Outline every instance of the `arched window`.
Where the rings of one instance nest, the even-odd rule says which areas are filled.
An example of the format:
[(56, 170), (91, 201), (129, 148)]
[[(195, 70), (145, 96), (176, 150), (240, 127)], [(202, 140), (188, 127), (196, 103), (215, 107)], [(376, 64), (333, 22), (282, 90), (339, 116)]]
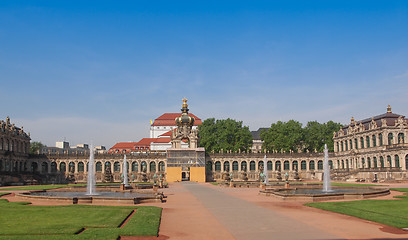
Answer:
[(48, 166), (47, 162), (42, 162), (42, 173), (47, 173), (48, 171)]
[(398, 168), (400, 167), (399, 158), (399, 156), (397, 155), (394, 156), (395, 162), (395, 167)]
[[(102, 172), (102, 163), (98, 161), (96, 164), (95, 168), (96, 172)], [(106, 164), (105, 166), (105, 172), (106, 170)], [(89, 172), (89, 169), (88, 170)]]
[(380, 158), (380, 167), (383, 168), (385, 167), (384, 160), (384, 159), (381, 155)]
[(144, 161), (142, 161), (141, 164), (141, 171), (143, 172), (147, 172), (147, 163)]
[(370, 148), (370, 140), (369, 136), (366, 136), (366, 147), (369, 148)]
[(377, 162), (377, 158), (375, 157), (373, 157), (373, 167), (376, 168), (378, 167)]
[(318, 162), (318, 170), (323, 170), (323, 162), (324, 161), (320, 160)]
[(339, 142), (337, 142), (336, 146), (337, 144), (337, 152), (340, 152)]
[(376, 137), (377, 136), (373, 135), (372, 136), (373, 147), (376, 147)]
[(139, 162), (136, 161), (132, 162), (132, 172), (138, 172), (138, 163)]
[(288, 160), (287, 160), (285, 161), (284, 162), (284, 170), (289, 170), (290, 169), (290, 165)]
[(280, 161), (276, 161), (275, 164), (275, 170), (277, 171), (281, 171), (281, 162)]
[(346, 139), (345, 144), (345, 150), (348, 151), (348, 141)]
[(66, 166), (65, 162), (61, 162), (60, 165), (60, 171), (62, 172), (66, 172)]
[(393, 135), (394, 134), (390, 133), (388, 135), (388, 145), (392, 145), (393, 143)]
[(255, 171), (255, 167), (256, 169), (255, 165), (255, 161), (251, 161), (250, 164), (250, 171)]
[(293, 171), (297, 171), (298, 169), (298, 161), (293, 161), (292, 164), (292, 169)]
[(363, 157), (361, 160), (362, 165), (361, 168), (365, 168), (365, 160)]
[[(111, 164), (108, 160), (106, 163), (105, 161), (105, 172), (110, 171), (108, 172), (112, 172), (112, 169)], [(110, 170), (107, 170), (108, 169)]]
[(371, 167), (371, 160), (368, 156), (367, 161), (369, 170)]
[(360, 137), (360, 142), (362, 150), (364, 147), (364, 138), (362, 137)]
[(78, 172), (84, 172), (84, 163), (83, 162), (79, 162), (78, 165)]
[(345, 142), (341, 141), (341, 150), (343, 153), (344, 149), (344, 143)]
[(239, 166), (237, 161), (233, 161), (232, 166), (232, 170), (234, 171), (238, 171), (238, 166)]
[(74, 171), (75, 173), (75, 163), (74, 162), (70, 162), (68, 166), (69, 166), (69, 172), (73, 173)]
[(331, 160), (328, 161), (329, 164), (329, 168), (332, 169), (333, 169), (333, 161)]
[(301, 163), (301, 170), (306, 170), (307, 168), (307, 164), (305, 160), (302, 160)]
[(114, 167), (113, 165), (114, 172), (120, 172), (120, 164), (117, 160), (115, 163), (114, 161)]
[(353, 149), (353, 143), (351, 139), (349, 140), (350, 146), (350, 150)]
[(407, 170), (408, 168), (408, 153), (405, 157), (405, 163), (406, 165), (405, 164)]
[(241, 171), (247, 172), (245, 171), (249, 170), (247, 168), (247, 162), (246, 161), (242, 161), (241, 164)]
[(273, 170), (273, 165), (272, 161), (268, 161), (267, 164), (267, 170), (271, 170), (269, 171)]
[(149, 166), (150, 172), (156, 172), (156, 163), (153, 161), (151, 161), (149, 165), (151, 166)]
[(221, 162), (220, 161), (216, 161), (215, 164), (215, 171), (221, 171)]
[(213, 170), (212, 161), (207, 161), (206, 164), (206, 169), (208, 172), (212, 172)]
[(389, 166), (389, 167), (393, 167), (392, 166), (391, 156), (387, 156), (387, 162)]
[(350, 160), (346, 159), (346, 168), (349, 169), (349, 161)]
[(309, 169), (311, 170), (315, 170), (315, 164), (314, 160), (311, 160), (309, 163)]
[(165, 163), (162, 161), (160, 161), (159, 164), (159, 170), (160, 172), (164, 172), (165, 170)]
[(224, 164), (224, 170), (225, 172), (229, 172), (230, 170), (230, 166), (229, 161), (225, 161)]
[(259, 171), (263, 170), (264, 164), (264, 162), (263, 161), (259, 161), (258, 164), (258, 169)]
[(379, 146), (382, 146), (383, 144), (383, 136), (381, 132), (379, 135)]
[(399, 144), (404, 143), (404, 133), (399, 133), (398, 136), (398, 142)]
[(341, 168), (344, 169), (345, 168), (344, 161), (345, 160), (341, 160)]
[(358, 141), (356, 137), (355, 140), (355, 149), (358, 149)]
[(56, 162), (52, 162), (51, 165), (51, 172), (53, 173), (57, 172), (57, 166)]
[(38, 170), (38, 166), (37, 162), (32, 162), (31, 167), (31, 172), (37, 172)]

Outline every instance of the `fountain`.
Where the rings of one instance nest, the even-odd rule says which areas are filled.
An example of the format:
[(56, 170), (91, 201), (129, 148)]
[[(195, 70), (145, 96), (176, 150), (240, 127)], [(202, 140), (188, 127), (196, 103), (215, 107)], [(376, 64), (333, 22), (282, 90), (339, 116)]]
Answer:
[(128, 187), (129, 186), (128, 179), (128, 169), (127, 164), (126, 153), (124, 156), (123, 168), (122, 173), (123, 171), (123, 183), (124, 187)]
[[(390, 193), (389, 188), (379, 187), (369, 187), (365, 186), (359, 187), (331, 187), (330, 180), (330, 167), (328, 157), (328, 149), (325, 143), (324, 153), (323, 170), (323, 188), (317, 188), (316, 185), (318, 184), (291, 184), (290, 187), (287, 183), (284, 188), (278, 188), (266, 189), (260, 190), (260, 194), (262, 194), (267, 196), (272, 195), (279, 197), (285, 200), (317, 201), (321, 201), (343, 199), (358, 199), (382, 196)], [(285, 173), (286, 182), (288, 177), (288, 173)], [(280, 177), (279, 171), (277, 176)]]
[(323, 192), (331, 192), (330, 175), (330, 169), (328, 157), (328, 153), (327, 144), (325, 144), (324, 153), (324, 158), (323, 167), (324, 171), (323, 176)]
[(97, 195), (95, 191), (96, 182), (95, 179), (95, 170), (94, 157), (94, 153), (93, 146), (91, 143), (90, 150), (90, 155), (88, 165), (88, 170), (87, 189), (87, 195), (93, 196), (91, 195)]
[[(118, 186), (100, 186), (100, 191), (96, 192), (95, 168), (93, 147), (91, 144), (88, 166), (88, 175), (86, 191), (84, 187), (70, 187), (59, 189), (50, 190), (32, 191), (28, 193), (20, 193), (19, 196), (28, 199), (39, 199), (39, 198), (63, 201), (74, 204), (104, 204), (108, 203), (135, 204), (143, 202), (157, 202), (155, 201), (163, 202), (163, 194), (146, 190), (142, 191), (130, 189), (125, 191), (119, 190)], [(125, 154), (123, 167), (124, 179), (123, 186), (128, 185), (127, 164), (126, 156)]]
[(263, 184), (268, 185), (269, 181), (268, 176), (267, 165), (266, 154), (264, 157), (264, 179), (265, 177), (264, 182), (265, 183)]

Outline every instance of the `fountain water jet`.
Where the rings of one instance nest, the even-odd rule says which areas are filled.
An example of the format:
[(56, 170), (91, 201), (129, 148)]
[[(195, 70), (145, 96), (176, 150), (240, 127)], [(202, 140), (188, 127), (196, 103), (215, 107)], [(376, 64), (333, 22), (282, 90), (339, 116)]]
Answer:
[(93, 146), (91, 143), (90, 150), (90, 155), (88, 165), (88, 169), (87, 188), (87, 194), (85, 195), (97, 195), (95, 189), (96, 182), (95, 179), (95, 171)]
[(268, 176), (267, 165), (266, 154), (264, 157), (264, 179), (265, 177), (264, 184), (267, 185), (268, 183)]
[(330, 168), (328, 158), (328, 153), (327, 144), (325, 144), (324, 155), (323, 170), (324, 168), (323, 179), (323, 192), (329, 192), (331, 191), (330, 176)]
[(124, 155), (123, 170), (122, 169), (123, 175), (123, 183), (125, 186), (125, 187), (129, 186), (128, 179), (128, 171), (127, 162), (126, 155)]

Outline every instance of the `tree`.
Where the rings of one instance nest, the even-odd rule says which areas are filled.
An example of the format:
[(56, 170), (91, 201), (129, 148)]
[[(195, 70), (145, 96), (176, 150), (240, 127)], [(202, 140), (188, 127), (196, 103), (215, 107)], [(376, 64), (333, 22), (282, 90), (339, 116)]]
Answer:
[(30, 152), (28, 153), (33, 154), (39, 154), (39, 151), (44, 147), (46, 147), (46, 145), (45, 145), (40, 142), (34, 141), (35, 142), (31, 142), (30, 145)]
[(199, 146), (204, 147), (207, 151), (211, 151), (220, 152), (222, 148), (224, 151), (248, 151), (252, 145), (252, 135), (247, 126), (242, 126), (243, 122), (230, 119), (216, 120), (213, 118), (209, 118), (204, 121), (199, 127), (199, 133), (200, 141)]
[(338, 131), (343, 127), (342, 124), (333, 122), (334, 121), (328, 121), (328, 122), (324, 124), (324, 143), (326, 143), (328, 147), (329, 151), (333, 152), (334, 150), (334, 144), (333, 137), (333, 133)]
[(310, 152), (314, 152), (316, 149), (319, 153), (323, 151), (325, 139), (326, 139), (324, 131), (324, 124), (320, 124), (319, 122), (315, 121), (309, 121), (304, 129), (305, 135), (305, 149), (306, 149)]
[(263, 148), (268, 151), (279, 151), (277, 152), (283, 151), (287, 152), (292, 151), (297, 151), (298, 149), (302, 149), (302, 146), (304, 138), (304, 132), (302, 128), (302, 124), (297, 121), (293, 120), (289, 120), (288, 122), (279, 121), (276, 123), (271, 124), (271, 126), (268, 130), (261, 133), (261, 139), (264, 141)]

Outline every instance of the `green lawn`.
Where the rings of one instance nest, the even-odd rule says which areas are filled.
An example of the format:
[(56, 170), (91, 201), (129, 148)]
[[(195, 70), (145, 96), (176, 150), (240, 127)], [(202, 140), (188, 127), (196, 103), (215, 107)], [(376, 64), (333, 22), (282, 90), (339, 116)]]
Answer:
[[(0, 199), (0, 239), (106, 239), (117, 239), (119, 235), (138, 236), (157, 236), (160, 223), (161, 213), (162, 209), (157, 207), (109, 206), (75, 205), (59, 206), (37, 206), (27, 205), (27, 202), (14, 202), (10, 203), (4, 199)], [(118, 228), (119, 224), (136, 208), (135, 213), (126, 224), (123, 228)], [(80, 234), (74, 234), (84, 228), (86, 229)]]
[[(305, 205), (318, 208), (325, 210), (331, 211), (353, 216), (364, 219), (388, 225), (400, 228), (408, 228), (408, 193), (405, 193), (400, 199), (390, 200), (365, 200), (342, 202), (333, 202), (313, 203), (309, 203)], [(399, 191), (408, 192), (408, 188), (402, 189), (394, 189)]]

